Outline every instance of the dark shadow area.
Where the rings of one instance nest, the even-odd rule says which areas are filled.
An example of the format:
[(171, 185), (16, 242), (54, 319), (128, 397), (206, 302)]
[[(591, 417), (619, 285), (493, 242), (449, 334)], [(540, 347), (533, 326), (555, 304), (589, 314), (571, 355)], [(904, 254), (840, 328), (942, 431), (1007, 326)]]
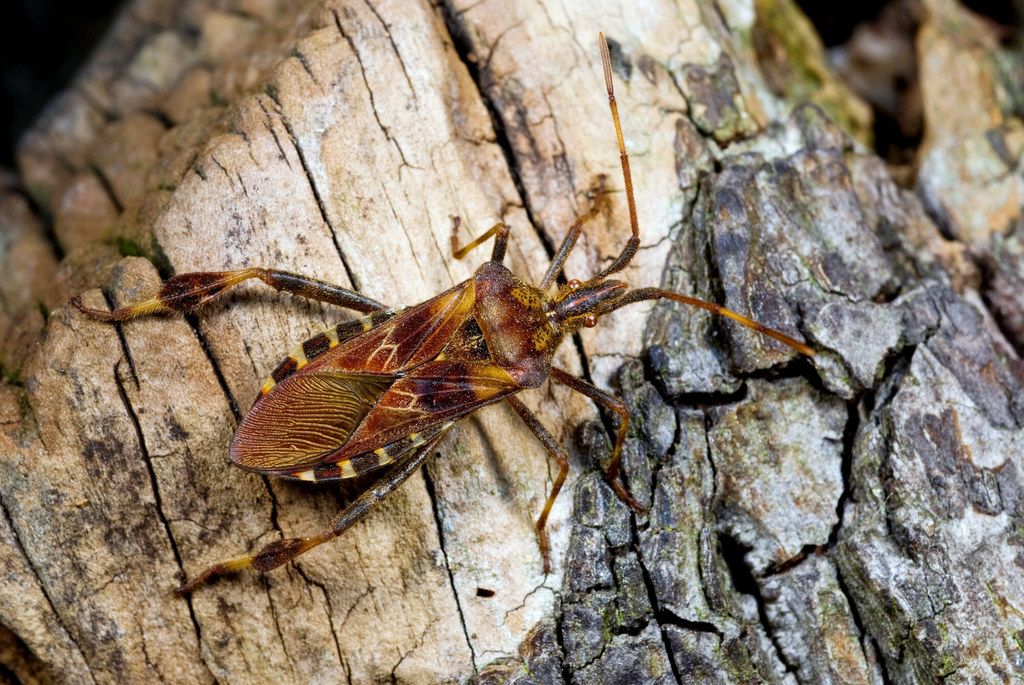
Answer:
[[(902, 4), (901, 0), (872, 0), (861, 3), (846, 3), (824, 2), (820, 0), (797, 0), (797, 4), (815, 25), (826, 47), (830, 48), (847, 42), (858, 25), (875, 20), (886, 6)], [(972, 11), (989, 19), (996, 24), (1019, 34), (1022, 27), (1022, 18), (1021, 13), (1024, 5), (1014, 0), (961, 0), (961, 4)]]
[[(802, 10), (814, 24), (829, 53), (829, 61), (854, 91), (872, 106), (875, 116), (874, 135), (876, 152), (891, 165), (912, 167), (923, 132), (922, 107), (918, 85), (915, 38), (921, 22), (923, 10), (918, 0), (874, 0), (864, 3), (836, 3), (817, 0), (797, 0)], [(1023, 3), (1018, 0), (963, 0), (963, 5), (990, 22), (996, 35), (1007, 45), (1021, 43), (1022, 11)]]
[(2, 95), (0, 106), (0, 166), (12, 167), (17, 141), (50, 99), (68, 84), (78, 68), (83, 64), (116, 15), (120, 2), (115, 0), (93, 0), (86, 2), (71, 0), (12, 0), (4, 4), (3, 20), (0, 24), (0, 88)]

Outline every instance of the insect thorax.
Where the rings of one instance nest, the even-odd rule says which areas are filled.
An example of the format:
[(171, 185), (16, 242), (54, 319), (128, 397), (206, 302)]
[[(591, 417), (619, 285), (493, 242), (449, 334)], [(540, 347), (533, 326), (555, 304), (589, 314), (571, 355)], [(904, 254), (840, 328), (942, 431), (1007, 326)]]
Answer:
[(502, 265), (489, 262), (481, 266), (474, 277), (476, 317), (494, 362), (508, 372), (522, 387), (534, 387), (541, 384), (547, 377), (552, 356), (562, 338), (552, 316), (551, 299), (541, 290), (519, 279)]

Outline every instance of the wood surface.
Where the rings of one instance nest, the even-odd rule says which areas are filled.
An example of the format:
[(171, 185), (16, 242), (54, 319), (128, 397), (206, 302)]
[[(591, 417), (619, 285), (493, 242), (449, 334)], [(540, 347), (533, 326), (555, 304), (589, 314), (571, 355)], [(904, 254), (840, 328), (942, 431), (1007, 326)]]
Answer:
[[(925, 0), (916, 46), (926, 130), (913, 186), (901, 187), (870, 148), (871, 110), (832, 74), (812, 25), (786, 0), (609, 3), (138, 0), (128, 4), (89, 63), (21, 141), (17, 172), (5, 172), (0, 190), (0, 539), (0, 679), (12, 682), (746, 682), (1007, 682), (1021, 678), (1024, 409), (1024, 257), (1020, 61), (995, 41), (989, 27), (949, 0)], [(233, 431), (271, 370), (295, 344), (353, 314), (250, 285), (193, 317), (152, 317), (114, 326), (85, 319), (67, 300), (103, 309), (145, 299), (173, 273), (272, 265), (350, 287), (390, 305), (414, 304), (470, 276), (490, 247), (457, 262), (449, 250), (452, 217), (460, 217), (464, 241), (502, 220), (513, 228), (506, 265), (536, 283), (601, 173), (608, 177), (610, 209), (587, 226), (565, 276), (586, 279), (616, 256), (628, 235), (628, 218), (597, 45), (598, 30), (610, 38), (624, 138), (631, 157), (643, 246), (624, 276), (632, 285), (660, 285), (723, 304), (814, 345), (813, 361), (700, 311), (662, 304), (619, 311), (563, 346), (556, 363), (623, 397), (635, 413), (623, 462), (630, 490), (651, 512), (633, 515), (599, 477), (616, 423), (579, 394), (548, 384), (520, 396), (571, 454), (571, 475), (550, 521), (554, 570), (545, 577), (533, 525), (557, 471), (535, 439), (507, 406), (492, 406), (460, 424), (408, 484), (341, 538), (268, 575), (244, 572), (180, 598), (171, 589), (209, 565), (278, 539), (317, 532), (354, 495), (351, 488), (284, 482), (235, 469), (226, 457)]]

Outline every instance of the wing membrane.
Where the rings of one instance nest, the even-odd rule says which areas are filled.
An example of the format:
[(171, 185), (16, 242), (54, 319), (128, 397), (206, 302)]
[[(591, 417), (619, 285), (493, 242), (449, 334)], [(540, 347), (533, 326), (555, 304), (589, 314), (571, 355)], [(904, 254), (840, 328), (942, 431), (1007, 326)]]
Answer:
[(287, 378), (255, 404), (239, 426), (230, 450), (231, 459), (242, 468), (263, 472), (276, 472), (299, 469), (317, 464), (326, 456), (336, 451), (345, 443), (395, 379), (391, 376), (364, 375), (341, 373), (298, 374)]
[(278, 472), (274, 475), (296, 480), (316, 482), (327, 482), (358, 477), (393, 463), (401, 462), (412, 452), (427, 444), (434, 444), (454, 423), (450, 421), (430, 426), (420, 433), (413, 433), (382, 447), (339, 461), (332, 461), (329, 456), (314, 467)]
[(490, 363), (468, 363), (456, 361), (436, 361), (425, 364), (409, 374), (396, 379), (379, 400), (343, 448), (329, 458), (333, 461), (340, 461), (391, 443), (405, 436), (428, 431), (432, 426), (456, 420), (483, 406), (496, 402), (520, 389), (507, 372)]

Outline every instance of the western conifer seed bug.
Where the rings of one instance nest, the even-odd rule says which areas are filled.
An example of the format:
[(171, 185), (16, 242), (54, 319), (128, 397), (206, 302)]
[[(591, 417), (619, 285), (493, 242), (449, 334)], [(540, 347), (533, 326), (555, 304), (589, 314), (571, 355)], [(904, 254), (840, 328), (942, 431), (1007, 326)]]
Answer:
[(469, 279), (414, 307), (392, 309), (352, 291), (314, 279), (272, 269), (250, 268), (235, 271), (185, 273), (169, 279), (154, 298), (109, 312), (84, 307), (77, 298), (71, 302), (89, 317), (113, 323), (155, 313), (190, 313), (244, 280), (257, 278), (276, 289), (364, 313), (364, 318), (342, 323), (302, 343), (271, 374), (236, 431), (229, 458), (243, 469), (297, 480), (327, 482), (378, 472), (379, 476), (321, 532), (310, 537), (277, 540), (250, 555), (213, 565), (177, 590), (186, 594), (213, 577), (250, 567), (264, 573), (343, 533), (413, 474), (454, 423), (482, 406), (505, 400), (524, 422), (560, 468), (536, 524), (545, 573), (550, 572), (550, 550), (545, 523), (569, 471), (566, 453), (516, 395), (551, 378), (584, 395), (621, 418), (606, 477), (618, 495), (636, 511), (643, 511), (621, 482), (618, 466), (631, 415), (623, 401), (552, 364), (552, 357), (562, 340), (619, 308), (645, 300), (670, 299), (729, 317), (806, 355), (815, 354), (807, 345), (718, 305), (649, 286), (631, 290), (625, 282), (608, 278), (627, 267), (639, 247), (639, 230), (629, 165), (614, 94), (608, 46), (602, 33), (599, 42), (609, 104), (617, 138), (632, 234), (616, 260), (587, 282), (571, 280), (550, 293), (586, 222), (598, 214), (604, 198), (604, 178), (600, 179), (590, 211), (575, 219), (538, 287), (522, 281), (502, 265), (510, 229), (500, 222), (464, 247), (458, 247), (458, 220), (452, 229), (452, 254), (460, 260), (473, 248), (493, 238), (491, 258)]

